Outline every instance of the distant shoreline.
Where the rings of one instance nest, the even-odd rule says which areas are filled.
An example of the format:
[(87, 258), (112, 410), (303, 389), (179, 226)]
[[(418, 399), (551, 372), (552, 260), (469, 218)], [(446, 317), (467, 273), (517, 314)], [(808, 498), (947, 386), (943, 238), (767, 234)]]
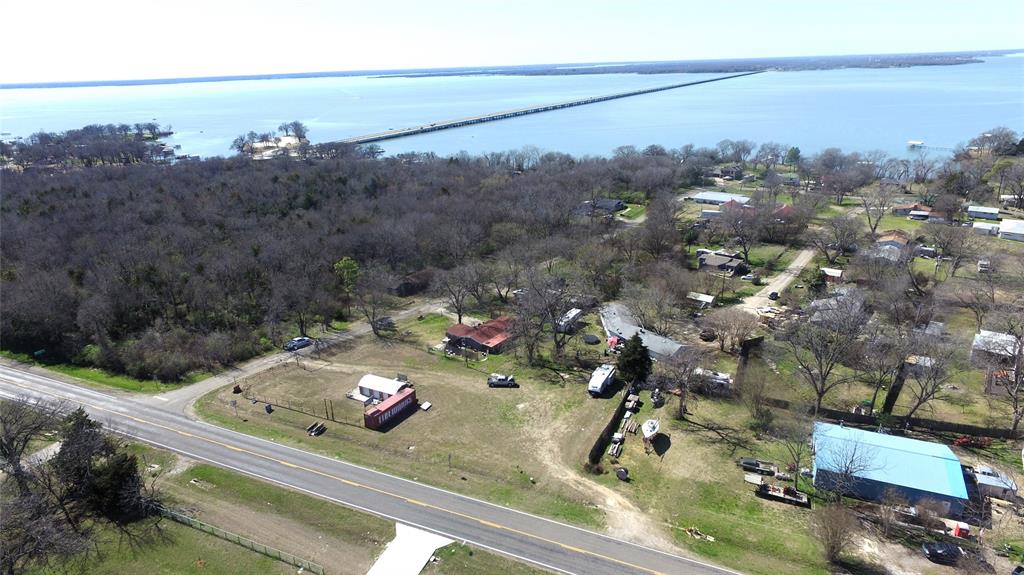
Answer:
[(448, 68), (309, 72), (299, 73), (267, 74), (126, 80), (16, 83), (0, 84), (0, 89), (38, 89), (179, 84), (240, 81), (345, 77), (411, 78), (449, 76), (491, 76), (496, 75), (519, 76), (615, 74), (730, 73), (752, 71), (788, 71), (854, 68), (884, 68), (959, 65), (982, 62), (981, 57), (991, 57), (1024, 52), (1024, 49), (934, 53), (764, 58), (643, 62), (568, 63), (556, 64)]

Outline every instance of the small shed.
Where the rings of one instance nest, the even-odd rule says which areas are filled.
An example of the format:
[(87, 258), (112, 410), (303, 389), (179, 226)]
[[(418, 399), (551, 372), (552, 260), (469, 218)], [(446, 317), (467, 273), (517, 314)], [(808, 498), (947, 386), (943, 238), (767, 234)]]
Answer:
[(1017, 485), (1009, 476), (986, 465), (980, 465), (974, 468), (974, 477), (978, 484), (979, 490), (982, 495), (1008, 501), (1012, 501), (1016, 497), (1017, 491)]
[(840, 283), (842, 280), (843, 270), (834, 268), (820, 268), (825, 277), (825, 281), (829, 283)]
[(974, 222), (971, 230), (980, 235), (997, 235), (1000, 230), (1000, 226), (998, 223), (982, 222)]
[(366, 403), (376, 400), (381, 401), (391, 397), (403, 389), (411, 387), (410, 383), (396, 379), (391, 379), (371, 374), (367, 374), (360, 378), (356, 389), (349, 393), (348, 397), (362, 401)]
[(995, 363), (1009, 362), (1015, 357), (1021, 344), (1013, 334), (981, 330), (973, 338), (971, 353), (971, 361), (977, 365), (985, 365)]
[(687, 299), (700, 309), (704, 309), (713, 305), (715, 299), (713, 295), (694, 292), (688, 292)]

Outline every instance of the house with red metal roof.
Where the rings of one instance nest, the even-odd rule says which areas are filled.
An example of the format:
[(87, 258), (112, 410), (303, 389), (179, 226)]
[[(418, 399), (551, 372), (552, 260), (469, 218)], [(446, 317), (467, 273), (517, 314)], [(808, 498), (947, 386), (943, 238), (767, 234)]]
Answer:
[(486, 353), (500, 353), (511, 338), (511, 328), (513, 320), (512, 316), (502, 316), (479, 324), (475, 326), (469, 326), (461, 323), (453, 325), (447, 329), (448, 346), (458, 348), (467, 348)]

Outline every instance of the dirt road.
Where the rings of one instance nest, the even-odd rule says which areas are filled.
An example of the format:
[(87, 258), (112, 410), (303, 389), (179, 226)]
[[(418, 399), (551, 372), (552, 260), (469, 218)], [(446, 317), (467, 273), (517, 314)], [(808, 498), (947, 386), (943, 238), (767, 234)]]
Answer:
[[(184, 412), (196, 420), (190, 409), (195, 400), (207, 393), (233, 383), (237, 380), (250, 376), (293, 358), (293, 352), (279, 352), (255, 358), (236, 367), (228, 369), (217, 375), (193, 384), (188, 385), (169, 392), (149, 397), (143, 400), (173, 411)], [(348, 329), (323, 335), (318, 339), (327, 346), (354, 339), (372, 332), (369, 323), (361, 322)], [(391, 316), (397, 321), (432, 313), (446, 313), (440, 300), (430, 300), (399, 311)], [(309, 356), (313, 352), (313, 348), (307, 348), (296, 353)]]
[(755, 295), (745, 298), (739, 306), (749, 313), (756, 314), (757, 308), (774, 305), (768, 296), (773, 292), (781, 292), (793, 282), (813, 259), (815, 253), (814, 249), (805, 249), (800, 252), (789, 266), (779, 274), (770, 280), (768, 284)]

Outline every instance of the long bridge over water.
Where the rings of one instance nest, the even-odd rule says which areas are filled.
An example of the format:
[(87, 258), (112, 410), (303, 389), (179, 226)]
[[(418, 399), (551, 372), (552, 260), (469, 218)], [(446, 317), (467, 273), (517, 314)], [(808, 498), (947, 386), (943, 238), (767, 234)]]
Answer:
[(554, 104), (524, 108), (433, 123), (369, 134), (340, 140), (340, 143), (365, 144), (431, 132), (517, 117), (522, 116), (635, 96), (731, 79), (761, 73), (760, 70), (683, 83), (674, 84), (576, 100)]

